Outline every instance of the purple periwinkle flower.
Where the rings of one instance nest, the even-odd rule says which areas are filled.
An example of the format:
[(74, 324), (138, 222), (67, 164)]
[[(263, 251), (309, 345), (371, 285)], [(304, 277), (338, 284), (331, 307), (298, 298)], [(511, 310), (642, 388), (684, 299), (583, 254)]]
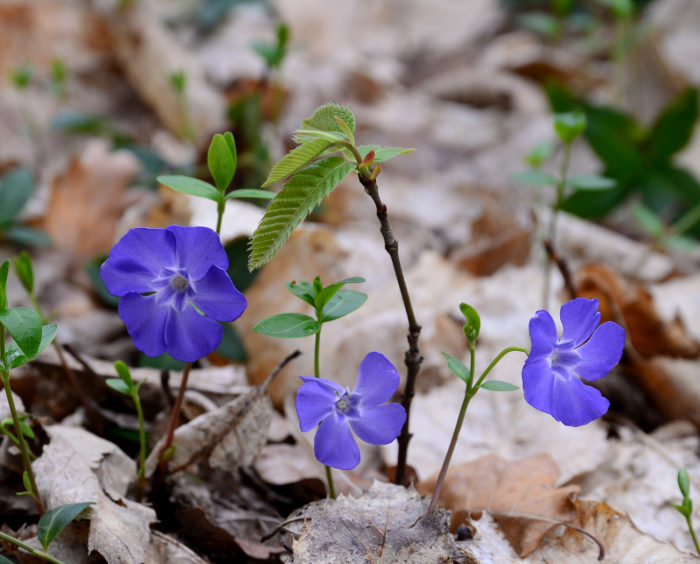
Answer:
[(387, 402), (398, 388), (400, 377), (396, 369), (385, 356), (377, 352), (370, 352), (360, 364), (357, 381), (354, 390), (344, 389), (335, 382), (323, 378), (301, 377), (304, 382), (297, 394), (296, 405), (301, 431), (306, 432), (320, 424), (314, 440), (314, 450), (316, 458), (325, 465), (344, 470), (354, 469), (360, 463), (360, 451), (352, 432), (365, 442), (377, 445), (389, 444), (398, 436), (406, 419), (406, 412), (400, 404)]
[(228, 259), (217, 233), (207, 227), (185, 227), (172, 225), (166, 228), (133, 228), (113, 247), (107, 260), (103, 263), (100, 273), (109, 292), (122, 298), (119, 303), (119, 313), (136, 347), (149, 356), (157, 356), (167, 352), (174, 358), (186, 362), (193, 362), (214, 351), (222, 340), (223, 328), (219, 321), (233, 321), (241, 315), (247, 306), (246, 298), (236, 289), (227, 273)]
[(532, 346), (522, 371), (523, 388), (526, 401), (532, 406), (551, 415), (557, 420), (568, 426), (579, 426), (584, 425), (605, 414), (609, 407), (609, 401), (596, 389), (583, 383), (581, 379), (591, 381), (599, 379), (608, 374), (621, 358), (625, 342), (625, 332), (618, 324), (609, 321), (599, 325), (601, 315), (598, 311), (598, 299), (576, 298), (563, 305), (559, 311), (564, 333), (559, 339), (553, 317), (546, 311), (540, 309), (530, 321), (529, 328)]

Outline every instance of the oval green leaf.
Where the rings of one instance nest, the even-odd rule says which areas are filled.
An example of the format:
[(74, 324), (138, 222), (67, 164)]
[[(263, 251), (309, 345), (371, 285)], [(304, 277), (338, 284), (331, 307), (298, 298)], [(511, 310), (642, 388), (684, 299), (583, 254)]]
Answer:
[(458, 359), (447, 353), (443, 352), (442, 351), (442, 355), (446, 358), (448, 368), (452, 373), (458, 377), (463, 381), (469, 386), (471, 385), (471, 381), (470, 372), (466, 365)]
[(466, 337), (473, 343), (478, 338), (480, 331), (480, 317), (477, 311), (471, 306), (465, 303), (460, 303), (460, 309), (467, 322), (463, 328)]
[(613, 179), (597, 175), (578, 175), (569, 178), (567, 181), (567, 185), (577, 190), (593, 191), (604, 190), (608, 190), (617, 187), (617, 182)]
[(33, 309), (25, 307), (17, 307), (0, 311), (0, 323), (5, 326), (17, 345), (28, 358), (33, 359), (38, 353), (42, 338), (42, 317)]
[(314, 298), (315, 292), (313, 284), (307, 281), (300, 281), (298, 282), (295, 281), (286, 283), (288, 290), (301, 299), (310, 305), (315, 307), (315, 302)]
[(347, 315), (362, 306), (367, 299), (367, 295), (363, 293), (350, 290), (338, 290), (328, 301), (322, 309), (321, 318), (323, 322), (331, 321)]
[(83, 511), (94, 502), (81, 502), (59, 506), (48, 511), (41, 517), (37, 525), (37, 536), (46, 552), (49, 545), (60, 532), (68, 525)]
[(106, 383), (109, 387), (122, 394), (127, 395), (131, 395), (131, 387), (127, 383), (120, 379), (116, 378), (107, 378)]
[(12, 260), (15, 272), (25, 290), (30, 294), (33, 294), (34, 282), (34, 276), (32, 262), (27, 252), (23, 250), (21, 253)]
[(511, 391), (518, 390), (519, 387), (510, 383), (498, 380), (490, 380), (482, 383), (479, 387), (487, 390), (494, 391)]
[[(6, 351), (9, 367), (12, 369), (27, 363), (35, 357), (28, 357), (19, 347), (14, 340), (6, 345)], [(42, 327), (41, 339), (38, 350), (35, 356), (42, 352), (52, 342), (56, 335), (58, 327), (56, 324), (50, 324)]]
[(252, 329), (256, 332), (264, 335), (279, 338), (300, 338), (310, 336), (319, 332), (322, 324), (307, 315), (294, 313), (286, 313), (273, 316), (265, 319), (256, 324)]
[(228, 193), (225, 198), (227, 200), (237, 198), (250, 198), (265, 199), (269, 200), (273, 199), (276, 195), (276, 193), (271, 191), (255, 189), (238, 189)]
[(211, 142), (208, 150), (207, 161), (208, 167), (217, 187), (222, 191), (226, 190), (233, 178), (235, 172), (234, 161), (228, 144), (222, 134), (215, 134)]
[(181, 175), (162, 175), (157, 177), (158, 182), (179, 192), (209, 199), (214, 201), (218, 201), (220, 196), (218, 190), (210, 184), (201, 180)]

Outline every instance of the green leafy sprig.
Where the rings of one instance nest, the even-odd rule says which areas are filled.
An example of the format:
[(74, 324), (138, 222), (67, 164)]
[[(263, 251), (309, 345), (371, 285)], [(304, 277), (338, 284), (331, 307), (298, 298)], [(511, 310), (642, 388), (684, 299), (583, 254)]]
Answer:
[(700, 544), (695, 532), (692, 520), (693, 505), (692, 500), (690, 497), (690, 482), (688, 473), (686, 469), (682, 469), (678, 471), (677, 479), (679, 488), (683, 498), (681, 504), (674, 504), (674, 508), (686, 519), (687, 526), (697, 552), (700, 554)]

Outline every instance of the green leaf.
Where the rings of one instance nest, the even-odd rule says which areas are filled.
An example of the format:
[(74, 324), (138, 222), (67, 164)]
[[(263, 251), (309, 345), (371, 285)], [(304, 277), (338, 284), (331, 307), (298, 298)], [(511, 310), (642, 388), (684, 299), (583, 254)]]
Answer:
[(292, 232), (325, 197), (356, 167), (353, 163), (349, 163), (340, 157), (330, 157), (313, 164), (295, 174), (271, 202), (251, 240), (249, 269), (253, 270), (269, 262)]
[(465, 303), (460, 303), (460, 309), (467, 322), (463, 328), (465, 335), (470, 342), (474, 343), (478, 337), (480, 332), (480, 317), (477, 311), (471, 306)]
[(285, 313), (269, 317), (261, 321), (254, 326), (251, 330), (264, 335), (279, 338), (297, 338), (306, 337), (318, 333), (321, 328), (321, 324), (309, 316), (296, 313)]
[(558, 19), (554, 16), (550, 14), (541, 12), (530, 12), (518, 16), (517, 21), (520, 26), (524, 28), (539, 34), (546, 38), (552, 39), (560, 35), (561, 25)]
[(10, 264), (10, 260), (6, 259), (0, 266), (0, 312), (6, 310), (8, 304), (6, 292), (7, 282), (9, 272)]
[(228, 148), (233, 160), (233, 166), (234, 176), (237, 166), (237, 151), (236, 146), (235, 139), (232, 132), (228, 131), (223, 134), (225, 142), (226, 141)]
[(315, 292), (313, 284), (307, 281), (302, 281), (298, 282), (295, 281), (286, 283), (286, 287), (295, 295), (315, 308)]
[(332, 296), (323, 308), (321, 315), (321, 321), (326, 322), (331, 321), (347, 315), (362, 306), (367, 299), (367, 295), (363, 293), (350, 290), (340, 290)]
[(624, 201), (630, 190), (630, 185), (619, 185), (616, 187), (608, 190), (594, 191), (577, 191), (564, 200), (561, 210), (572, 213), (584, 218), (595, 218), (602, 217)]
[(230, 263), (227, 271), (234, 285), (240, 292), (244, 292), (252, 283), (257, 276), (258, 272), (251, 273), (247, 268), (248, 260), (248, 254), (249, 238), (245, 237), (239, 237), (225, 245), (225, 250)]
[(560, 113), (554, 114), (554, 128), (557, 134), (564, 143), (570, 143), (582, 134), (586, 128), (586, 116), (582, 111), (578, 110), (572, 112)]
[(654, 236), (659, 237), (663, 235), (666, 227), (664, 225), (657, 215), (648, 208), (642, 204), (638, 204), (634, 206), (633, 211), (635, 218), (640, 225), (648, 232)]
[(94, 502), (82, 502), (58, 506), (46, 512), (40, 519), (37, 525), (37, 536), (46, 552), (49, 545), (60, 532), (67, 526), (83, 511)]
[(594, 191), (611, 189), (617, 187), (617, 182), (613, 179), (597, 175), (590, 174), (588, 175), (579, 175), (573, 176), (567, 179), (567, 185), (577, 190)]
[(262, 186), (264, 187), (269, 186), (293, 174), (308, 164), (319, 156), (334, 143), (328, 139), (318, 138), (304, 142), (300, 145), (288, 153), (273, 166), (266, 180)]
[(672, 156), (686, 146), (691, 139), (698, 116), (698, 91), (694, 88), (689, 88), (684, 91), (667, 106), (657, 118), (648, 135), (647, 141), (650, 158), (657, 162), (668, 162)]
[(28, 472), (25, 470), (23, 473), (22, 478), (23, 484), (25, 488), (26, 492), (23, 492), (17, 495), (22, 495), (22, 493), (26, 494), (27, 495), (34, 495), (34, 493)]
[(228, 193), (225, 197), (226, 200), (237, 198), (250, 198), (265, 199), (269, 200), (273, 199), (276, 195), (276, 193), (271, 191), (255, 189), (237, 189)]
[(14, 562), (5, 557), (1, 555), (0, 556), (0, 564), (15, 564)]
[(104, 119), (97, 116), (76, 111), (69, 111), (60, 114), (55, 117), (51, 125), (53, 129), (70, 133), (91, 134), (97, 135), (110, 128)]
[(26, 168), (17, 167), (7, 172), (0, 177), (0, 227), (7, 225), (13, 221), (24, 207), (32, 195), (34, 187), (34, 180), (30, 172)]
[(157, 177), (157, 181), (179, 192), (209, 199), (214, 201), (218, 201), (220, 197), (219, 192), (213, 185), (195, 178), (179, 175), (162, 175)]
[(207, 159), (208, 167), (218, 189), (224, 192), (231, 182), (235, 173), (235, 162), (228, 143), (221, 134), (214, 134), (208, 150)]
[(52, 243), (50, 236), (44, 230), (23, 225), (11, 224), (5, 231), (5, 235), (8, 240), (19, 246), (35, 246), (46, 247), (51, 245)]
[(398, 147), (396, 148), (379, 145), (363, 145), (357, 147), (358, 151), (363, 158), (373, 149), (375, 152), (374, 162), (380, 163), (388, 160), (396, 156), (402, 155), (415, 152), (415, 148)]
[(534, 168), (538, 168), (548, 159), (551, 154), (553, 149), (553, 145), (551, 141), (544, 141), (537, 144), (525, 157), (525, 162)]
[(28, 362), (34, 358), (51, 344), (55, 337), (58, 329), (57, 324), (51, 324), (41, 327), (41, 338), (38, 350), (34, 357), (30, 357), (21, 350), (15, 341), (9, 342), (6, 347), (6, 352), (9, 365), (11, 369), (16, 368)]
[(463, 381), (469, 386), (471, 385), (471, 378), (469, 368), (462, 362), (448, 353), (442, 352), (447, 361), (447, 365), (449, 370)]
[(120, 379), (130, 388), (134, 386), (130, 371), (126, 364), (122, 361), (119, 360), (114, 363), (114, 367)]
[(316, 292), (315, 298), (313, 304), (318, 311), (322, 311), (324, 307), (333, 296), (345, 285), (349, 283), (361, 283), (365, 282), (365, 279), (360, 277), (352, 277), (332, 284), (318, 292)]
[(684, 498), (688, 498), (690, 495), (690, 484), (689, 477), (688, 473), (686, 469), (680, 469), (677, 476), (678, 485), (681, 492)]
[(554, 186), (557, 184), (557, 180), (550, 174), (541, 170), (535, 169), (529, 170), (513, 174), (510, 177), (512, 180), (526, 184), (536, 186)]
[(498, 380), (489, 380), (482, 383), (479, 387), (487, 390), (500, 392), (503, 391), (511, 391), (518, 390), (519, 387), (510, 383)]
[(0, 312), (0, 323), (5, 327), (24, 354), (32, 360), (38, 353), (42, 337), (42, 318), (35, 310), (27, 307), (18, 307), (5, 310)]
[(688, 252), (695, 250), (699, 244), (697, 240), (688, 237), (677, 235), (672, 235), (665, 238), (664, 242), (665, 246), (671, 249)]
[(132, 389), (127, 383), (120, 379), (116, 378), (109, 378), (105, 381), (108, 386), (116, 391), (125, 395), (131, 395), (131, 391)]
[(234, 327), (231, 323), (222, 323), (223, 329), (222, 339), (214, 353), (215, 354), (230, 360), (243, 363), (247, 361), (247, 355), (243, 341)]
[(13, 258), (13, 266), (16, 274), (22, 285), (29, 294), (33, 294), (34, 282), (34, 276), (32, 262), (30, 257), (27, 252), (23, 250), (19, 255)]
[(355, 119), (353, 114), (350, 109), (344, 106), (332, 103), (328, 103), (318, 108), (311, 117), (302, 120), (300, 130), (296, 134), (294, 138), (298, 142), (314, 137), (309, 133), (313, 130), (337, 134), (341, 138), (352, 142), (347, 136), (345, 132), (335, 119), (336, 116), (343, 120), (353, 133), (355, 130)]

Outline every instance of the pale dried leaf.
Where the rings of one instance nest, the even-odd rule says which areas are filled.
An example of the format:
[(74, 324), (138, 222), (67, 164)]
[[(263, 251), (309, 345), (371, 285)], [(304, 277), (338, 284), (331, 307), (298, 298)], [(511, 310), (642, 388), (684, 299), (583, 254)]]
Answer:
[[(559, 470), (554, 460), (546, 453), (512, 463), (493, 454), (468, 463), (449, 468), (439, 499), (439, 504), (452, 510), (452, 526), (453, 530), (472, 514), (487, 511), (495, 518), (513, 547), (520, 556), (526, 556), (535, 550), (546, 533), (559, 523), (573, 520), (576, 515), (571, 496), (579, 491), (579, 486), (553, 487), (559, 476)], [(418, 486), (420, 491), (428, 496), (435, 486), (436, 476)]]
[(155, 530), (151, 532), (151, 542), (148, 547), (147, 556), (147, 562), (170, 562), (180, 564), (207, 564), (208, 561), (200, 557), (187, 547), (172, 537)]

